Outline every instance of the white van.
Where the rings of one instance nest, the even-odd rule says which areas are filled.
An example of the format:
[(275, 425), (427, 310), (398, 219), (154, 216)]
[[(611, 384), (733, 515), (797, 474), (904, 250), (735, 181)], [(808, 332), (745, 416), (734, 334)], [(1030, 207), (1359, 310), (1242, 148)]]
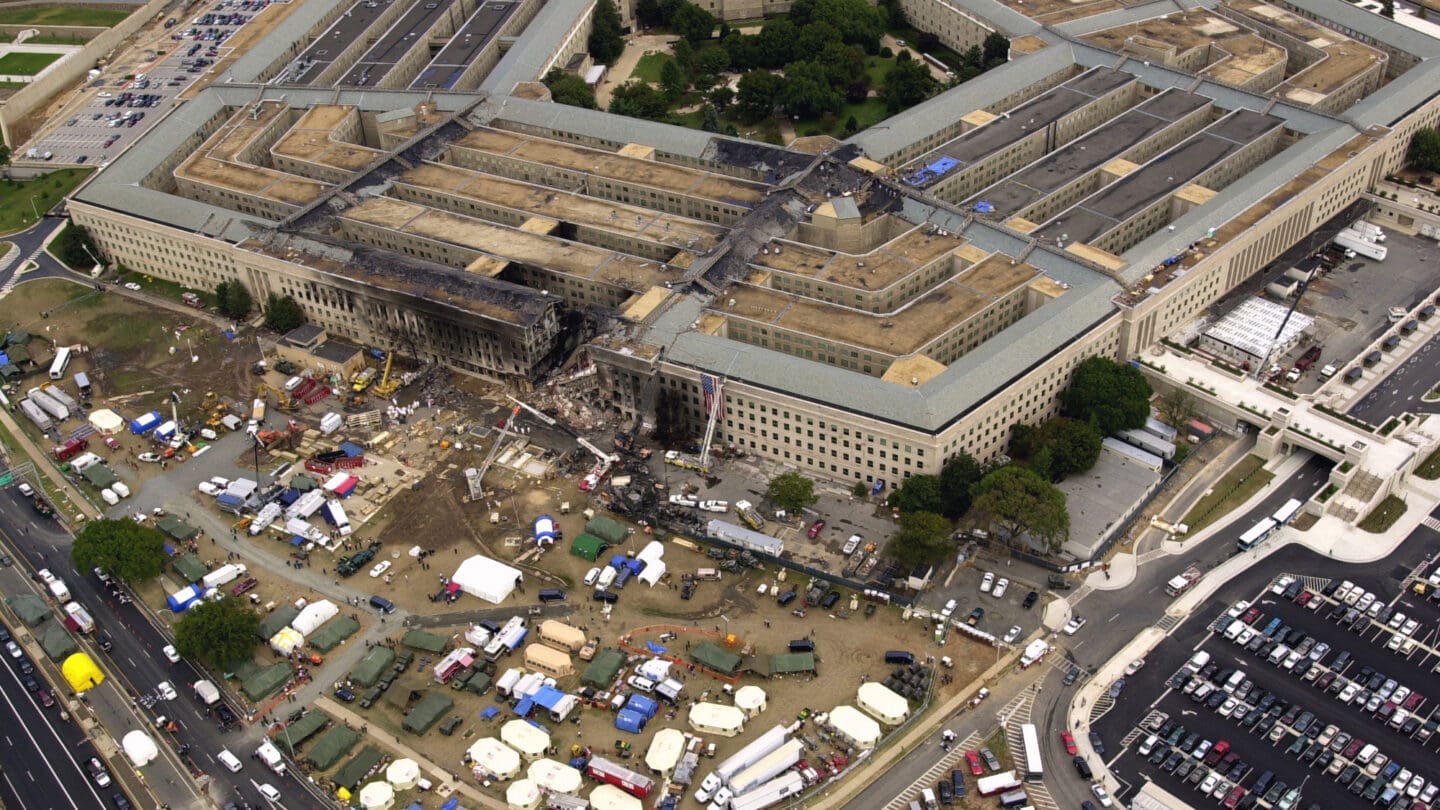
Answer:
[(284, 390), (287, 392), (292, 392), (301, 384), (302, 378), (298, 376), (293, 376), (286, 381), (284, 385)]
[(601, 569), (597, 567), (590, 569), (586, 574), (583, 581), (585, 586), (593, 586), (601, 575)]
[(1238, 621), (1234, 621), (1224, 630), (1224, 635), (1227, 640), (1234, 641), (1237, 637), (1247, 626), (1242, 622)]
[(1368, 744), (1356, 755), (1356, 761), (1362, 764), (1368, 764), (1378, 752), (1378, 747), (1374, 744)]
[(227, 769), (233, 773), (237, 773), (241, 771), (243, 766), (240, 760), (232, 753), (227, 749), (223, 749), (216, 757)]
[(1192, 674), (1197, 673), (1210, 662), (1211, 658), (1209, 653), (1203, 650), (1194, 654), (1185, 666)]

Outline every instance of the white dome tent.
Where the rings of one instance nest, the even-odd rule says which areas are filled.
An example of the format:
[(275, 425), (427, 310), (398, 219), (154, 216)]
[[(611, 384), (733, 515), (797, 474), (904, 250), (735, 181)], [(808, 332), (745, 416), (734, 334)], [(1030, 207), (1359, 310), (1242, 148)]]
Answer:
[(735, 706), (745, 713), (746, 717), (752, 718), (764, 711), (767, 707), (767, 695), (761, 687), (753, 685), (746, 685), (737, 690), (734, 698)]
[(543, 789), (551, 792), (575, 795), (582, 787), (582, 775), (580, 771), (568, 765), (552, 759), (542, 758), (530, 764), (527, 770), (527, 779)]
[(143, 767), (158, 757), (158, 747), (152, 738), (144, 732), (139, 730), (135, 730), (126, 734), (122, 739), (122, 748), (127, 758), (135, 768)]
[(524, 577), (521, 571), (498, 561), (481, 555), (473, 555), (462, 562), (451, 579), (463, 591), (493, 604), (500, 604), (512, 593)]
[(366, 785), (359, 791), (359, 799), (361, 806), (367, 810), (387, 810), (394, 804), (395, 796), (394, 789), (384, 781), (376, 781)]
[(830, 712), (828, 722), (837, 733), (850, 744), (858, 748), (865, 749), (875, 748), (881, 737), (881, 731), (878, 723), (850, 705), (838, 705)]
[(501, 726), (500, 739), (520, 753), (527, 762), (533, 761), (545, 755), (550, 745), (550, 734), (525, 720), (512, 720)]
[(655, 734), (645, 755), (645, 764), (653, 772), (668, 778), (683, 754), (686, 742), (684, 733), (676, 728), (663, 728)]
[(532, 781), (528, 779), (522, 779), (514, 782), (507, 788), (505, 796), (509, 810), (537, 810), (541, 803), (543, 796), (541, 789)]
[(493, 778), (505, 780), (514, 778), (520, 771), (520, 756), (516, 751), (494, 737), (487, 737), (476, 741), (467, 752), (473, 764), (490, 774)]
[(746, 716), (743, 711), (733, 706), (710, 703), (697, 703), (690, 708), (689, 721), (691, 727), (697, 731), (728, 737), (734, 737), (743, 731)]
[(589, 797), (592, 810), (643, 810), (643, 804), (640, 800), (609, 784), (602, 784), (594, 789)]
[(325, 623), (339, 614), (339, 610), (335, 603), (327, 599), (308, 604), (292, 622), (290, 626), (304, 636), (310, 636)]
[(108, 409), (97, 409), (88, 416), (88, 423), (101, 435), (108, 436), (121, 432), (125, 426), (125, 420), (113, 411)]
[(408, 790), (417, 784), (420, 772), (418, 764), (414, 759), (402, 758), (394, 761), (386, 768), (386, 780), (398, 791)]

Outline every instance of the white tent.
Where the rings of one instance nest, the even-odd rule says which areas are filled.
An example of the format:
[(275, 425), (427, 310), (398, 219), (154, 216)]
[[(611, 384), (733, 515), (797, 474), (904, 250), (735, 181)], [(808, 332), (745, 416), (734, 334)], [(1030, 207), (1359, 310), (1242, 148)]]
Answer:
[(881, 736), (881, 731), (878, 723), (850, 705), (839, 705), (829, 713), (829, 723), (836, 732), (850, 744), (863, 749), (874, 748)]
[(668, 777), (678, 762), (684, 751), (685, 743), (685, 734), (676, 728), (664, 728), (656, 733), (645, 755), (646, 766), (654, 773)]
[(753, 685), (746, 685), (737, 690), (734, 698), (735, 706), (743, 711), (747, 717), (755, 717), (767, 708), (767, 695), (761, 687)]
[(692, 728), (698, 731), (729, 737), (735, 736), (742, 732), (746, 718), (744, 712), (734, 706), (710, 703), (697, 703), (691, 707), (689, 714), (689, 722)]
[(910, 715), (910, 708), (907, 699), (880, 683), (874, 682), (865, 682), (857, 690), (857, 704), (859, 708), (880, 722), (890, 726), (899, 725)]
[(143, 767), (155, 759), (158, 755), (158, 748), (155, 742), (144, 732), (137, 729), (126, 734), (122, 739), (122, 748), (127, 758), (135, 768)]
[(646, 566), (638, 576), (637, 579), (652, 587), (664, 576), (667, 570), (666, 564), (663, 560), (657, 559), (646, 563)]
[(511, 720), (501, 727), (500, 737), (502, 741), (519, 752), (527, 762), (535, 760), (544, 755), (550, 746), (550, 734), (525, 720)]
[(417, 784), (420, 772), (418, 764), (414, 759), (402, 758), (392, 762), (386, 769), (386, 781), (399, 790), (406, 790), (412, 788)]
[(589, 798), (592, 810), (643, 810), (643, 804), (640, 800), (626, 793), (613, 785), (604, 784), (599, 786), (591, 793)]
[(323, 600), (306, 605), (292, 622), (290, 626), (305, 636), (311, 635), (322, 625), (339, 614), (339, 610), (335, 603), (328, 600)]
[(282, 656), (288, 656), (295, 650), (303, 646), (305, 639), (303, 634), (291, 627), (284, 627), (269, 639), (269, 645), (275, 652)]
[(670, 671), (672, 662), (663, 658), (656, 657), (645, 661), (635, 669), (638, 674), (658, 683), (670, 677)]
[(660, 541), (652, 540), (636, 555), (637, 559), (648, 564), (661, 558), (664, 552), (664, 545)]
[(535, 761), (527, 769), (527, 777), (540, 787), (548, 791), (573, 795), (580, 790), (582, 783), (582, 776), (579, 770), (552, 759), (543, 758)]
[(478, 648), (482, 648), (489, 642), (491, 635), (489, 631), (478, 625), (471, 625), (467, 630), (465, 634), (466, 641)]
[(483, 768), (497, 779), (511, 779), (520, 772), (520, 756), (516, 751), (494, 737), (487, 737), (476, 741), (468, 750), (468, 754), (473, 763)]
[(522, 571), (493, 559), (479, 555), (474, 555), (464, 560), (454, 574), (451, 581), (460, 586), (463, 591), (493, 604), (499, 604), (511, 594), (522, 579)]
[(506, 790), (506, 802), (509, 810), (535, 810), (539, 807), (543, 795), (540, 788), (532, 781), (528, 779), (521, 779), (512, 783)]
[(363, 786), (358, 794), (361, 806), (367, 810), (385, 810), (393, 805), (395, 797), (394, 789), (384, 781), (376, 781)]
[(125, 426), (125, 420), (113, 411), (108, 409), (99, 409), (92, 412), (88, 418), (89, 423), (99, 434), (107, 436), (121, 432)]

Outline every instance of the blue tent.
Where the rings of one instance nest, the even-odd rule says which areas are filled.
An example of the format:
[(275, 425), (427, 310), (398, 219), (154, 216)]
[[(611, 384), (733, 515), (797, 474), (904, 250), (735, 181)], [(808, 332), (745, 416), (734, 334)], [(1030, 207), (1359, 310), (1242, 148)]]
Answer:
[(340, 443), (339, 449), (348, 457), (352, 458), (364, 455), (364, 450), (359, 446), (349, 441)]
[(547, 710), (552, 710), (566, 697), (566, 693), (559, 690), (552, 686), (544, 686), (530, 698), (535, 705), (539, 705)]
[(158, 411), (152, 411), (132, 420), (130, 424), (130, 429), (133, 434), (138, 435), (144, 435), (160, 425), (162, 420)]
[(614, 568), (618, 571), (626, 566), (626, 557), (622, 554), (615, 554), (611, 559), (609, 563), (610, 567)]
[(278, 499), (281, 504), (285, 506), (290, 506), (301, 497), (301, 493), (297, 490), (293, 488), (288, 488), (280, 494)]
[(480, 712), (480, 717), (487, 720), (495, 718), (499, 713), (499, 708), (493, 705), (487, 707)]
[(524, 717), (528, 715), (533, 709), (535, 702), (532, 698), (524, 698), (514, 707), (514, 712), (517, 716)]
[(638, 559), (632, 558), (627, 560), (626, 564), (633, 575), (637, 575), (641, 573), (645, 567), (645, 563)]
[(626, 704), (625, 709), (643, 714), (647, 718), (653, 718), (658, 712), (658, 704), (652, 699), (637, 693), (633, 693)]
[(630, 733), (637, 734), (643, 730), (648, 719), (644, 714), (626, 709), (622, 709), (616, 714), (615, 727), (620, 730)]
[(441, 805), (440, 810), (455, 810), (459, 805), (459, 797), (453, 797)]

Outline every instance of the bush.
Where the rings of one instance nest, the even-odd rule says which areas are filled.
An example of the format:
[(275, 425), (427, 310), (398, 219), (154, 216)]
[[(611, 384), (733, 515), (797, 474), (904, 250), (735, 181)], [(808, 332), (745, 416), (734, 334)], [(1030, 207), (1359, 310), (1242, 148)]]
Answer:
[(306, 322), (305, 314), (297, 301), (291, 296), (282, 296), (272, 292), (266, 300), (264, 323), (266, 327), (281, 333), (289, 332)]

